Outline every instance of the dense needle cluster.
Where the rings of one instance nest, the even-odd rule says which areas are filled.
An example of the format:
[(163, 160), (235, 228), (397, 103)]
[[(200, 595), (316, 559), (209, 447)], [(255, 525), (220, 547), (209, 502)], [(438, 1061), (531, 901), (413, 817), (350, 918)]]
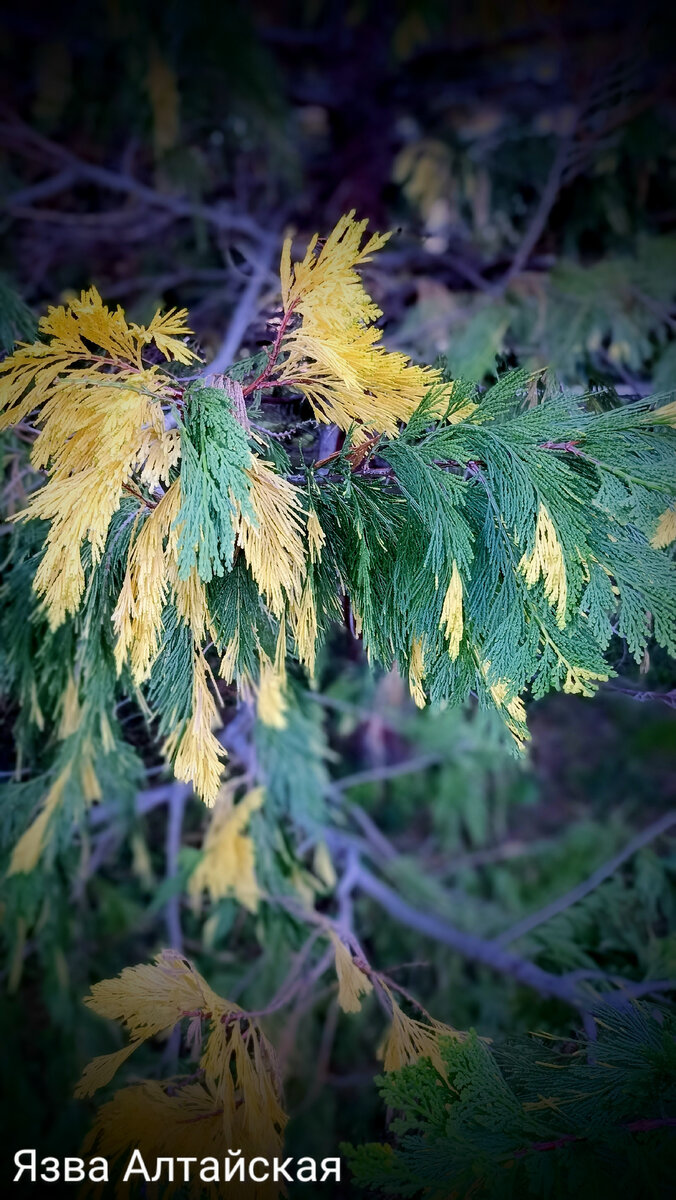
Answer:
[[(30, 871), (48, 844), (59, 812), (71, 817), (104, 793), (99, 778), (122, 736), (112, 713), (120, 694), (138, 698), (179, 780), (187, 781), (211, 805), (221, 788), (224, 751), (217, 735), (224, 682), (255, 707), (262, 726), (282, 732), (295, 712), (289, 658), (314, 678), (319, 650), (335, 622), (346, 618), (371, 663), (400, 669), (417, 705), (459, 703), (471, 696), (499, 711), (519, 748), (527, 738), (525, 699), (553, 688), (590, 695), (612, 672), (605, 653), (616, 634), (640, 660), (652, 637), (673, 652), (676, 645), (675, 567), (666, 549), (674, 538), (674, 407), (643, 402), (602, 410), (520, 370), (508, 373), (487, 391), (389, 352), (381, 344), (380, 311), (366, 291), (358, 269), (386, 242), (348, 214), (322, 244), (313, 237), (302, 260), (293, 263), (290, 240), (284, 244), (281, 265), (282, 314), (275, 343), (255, 364), (238, 363), (231, 379), (181, 381), (171, 364), (193, 364), (185, 313), (172, 311), (142, 327), (106, 307), (94, 288), (41, 319), (38, 342), (20, 345), (0, 366), (3, 427), (13, 426), (34, 440), (31, 459), (37, 482), (16, 532), (17, 569), (32, 582), (36, 620), (65, 648), (51, 760), (38, 813), (17, 841), (11, 870)], [(304, 396), (319, 422), (334, 422), (344, 434), (342, 448), (325, 461), (295, 461), (248, 417), (247, 400), (277, 386)], [(44, 724), (41, 678), (34, 668), (16, 674), (28, 710)], [(244, 822), (223, 825), (234, 864)]]

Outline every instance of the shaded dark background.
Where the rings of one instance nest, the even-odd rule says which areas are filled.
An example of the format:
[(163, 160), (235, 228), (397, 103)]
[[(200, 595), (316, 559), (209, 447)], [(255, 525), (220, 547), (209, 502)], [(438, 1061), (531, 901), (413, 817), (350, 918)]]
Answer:
[[(304, 239), (351, 209), (396, 234), (367, 272), (368, 284), (384, 311), (385, 342), (423, 361), (445, 358), (456, 373), (487, 379), (506, 365), (552, 363), (570, 387), (611, 389), (616, 402), (674, 387), (676, 100), (672, 67), (674, 24), (663, 5), (559, 3), (419, 3), (136, 4), (113, 1), (42, 9), (25, 3), (5, 15), (0, 36), (0, 180), (2, 191), (0, 269), (5, 284), (36, 314), (92, 282), (135, 320), (146, 320), (158, 305), (188, 307), (200, 352), (223, 367), (268, 340), (267, 321), (275, 313), (278, 252), (285, 229)], [(467, 928), (488, 935), (572, 887), (675, 802), (674, 664), (653, 655), (637, 668), (616, 644), (612, 652), (618, 675), (593, 701), (554, 695), (531, 708), (532, 752), (526, 765), (513, 764), (497, 731), (462, 715), (415, 716), (391, 680), (372, 681), (347, 633), (338, 633), (322, 667), (326, 733), (341, 775), (444, 747), (443, 765), (404, 778), (361, 785), (353, 794), (401, 852), (398, 887)], [(79, 1005), (89, 983), (146, 958), (162, 944), (163, 819), (156, 813), (119, 845), (72, 905), (66, 877), (56, 887), (49, 936), (26, 946), (22, 971), (10, 963), (1, 1000), (6, 1142), (76, 1153), (89, 1114), (67, 1100), (86, 1058), (114, 1047), (108, 1034)], [(643, 849), (582, 905), (543, 927), (526, 948), (541, 965), (557, 970), (585, 964), (634, 975), (676, 973), (674, 841), (666, 836)], [(350, 1024), (321, 995), (313, 1009), (283, 1018), (291, 1146), (332, 1153), (339, 1140), (383, 1137), (384, 1115), (372, 1083), (379, 1014)], [(567, 1037), (571, 1014), (388, 923), (363, 899), (361, 920), (374, 960), (384, 965), (414, 962), (397, 976), (441, 1019), (499, 1037), (541, 1026)], [(274, 929), (259, 929), (224, 901), (215, 938), (198, 915), (186, 913), (186, 947), (216, 989), (241, 992), (255, 1008), (277, 977)], [(204, 815), (195, 801), (186, 818), (185, 845), (199, 844)], [(12, 771), (11, 709), (2, 709), (2, 767)], [(131, 717), (128, 736), (157, 764)], [(281, 404), (267, 415), (281, 426), (290, 414)], [(291, 416), (300, 422), (309, 414), (295, 401)], [(149, 1072), (164, 1051), (147, 1052)]]

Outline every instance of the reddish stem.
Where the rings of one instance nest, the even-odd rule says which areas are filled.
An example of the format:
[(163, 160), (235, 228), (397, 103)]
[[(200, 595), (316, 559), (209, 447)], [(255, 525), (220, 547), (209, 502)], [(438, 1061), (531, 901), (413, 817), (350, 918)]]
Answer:
[[(560, 1148), (565, 1145), (586, 1140), (585, 1135), (567, 1134), (553, 1140), (535, 1143), (515, 1151), (512, 1157), (521, 1158), (532, 1152), (547, 1151)], [(623, 1125), (622, 1128), (631, 1133), (646, 1132), (662, 1128), (676, 1126), (676, 1116), (652, 1119), (640, 1119)]]
[(274, 367), (281, 348), (281, 344), (289, 322), (293, 314), (297, 301), (293, 300), (284, 314), (280, 323), (267, 364), (257, 378), (242, 389), (244, 396), (249, 395), (257, 389), (269, 382), (270, 372)]
[(157, 502), (154, 502), (147, 499), (139, 492), (129, 484), (126, 483), (122, 485), (124, 491), (125, 491), (141, 502), (146, 507), (153, 509), (157, 507)]

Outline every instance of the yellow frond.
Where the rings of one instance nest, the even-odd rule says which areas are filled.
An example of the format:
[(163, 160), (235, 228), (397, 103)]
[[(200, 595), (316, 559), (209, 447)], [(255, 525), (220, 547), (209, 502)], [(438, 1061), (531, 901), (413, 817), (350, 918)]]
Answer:
[(228, 684), (232, 684), (235, 674), (239, 653), (240, 644), (239, 639), (239, 630), (237, 629), (233, 637), (227, 645), (223, 654), (219, 670), (219, 674)]
[(316, 660), (316, 645), (318, 633), (318, 622), (313, 588), (309, 576), (305, 582), (301, 599), (297, 607), (291, 605), (290, 618), (299, 659), (306, 668), (311, 679), (314, 679)]
[(176, 429), (149, 429), (145, 432), (139, 448), (138, 459), (140, 480), (150, 492), (155, 492), (160, 486), (169, 487), (171, 470), (177, 466), (180, 458), (180, 432)]
[(645, 414), (642, 418), (643, 422), (647, 424), (666, 424), (676, 428), (676, 401), (672, 401)]
[(347, 1013), (354, 1013), (361, 1010), (362, 997), (372, 992), (373, 988), (372, 982), (364, 972), (356, 964), (349, 950), (332, 929), (330, 935), (335, 954), (335, 963), (339, 986), (338, 1001), (340, 1008)]
[(251, 480), (250, 500), (256, 519), (254, 524), (244, 514), (240, 514), (237, 540), (243, 551), (248, 565), (273, 614), (280, 619), (288, 602), (300, 597), (306, 567), (304, 514), (298, 489), (274, 472), (271, 466), (254, 455), (251, 468), (247, 472)]
[(393, 1071), (422, 1058), (428, 1058), (440, 1074), (446, 1079), (446, 1069), (441, 1053), (439, 1042), (442, 1037), (450, 1037), (456, 1039), (462, 1036), (458, 1031), (440, 1022), (432, 1021), (428, 1024), (407, 1016), (393, 998), (388, 988), (384, 987), (392, 1007), (392, 1023), (379, 1052), (385, 1071)]
[(147, 677), (159, 647), (163, 611), (167, 599), (169, 583), (169, 555), (164, 546), (180, 508), (180, 485), (177, 479), (158, 504), (144, 519), (139, 535), (133, 543), (128, 557), (126, 574), (113, 616), (113, 625), (118, 637), (115, 654), (118, 672), (128, 656), (134, 681), (140, 683)]
[(668, 547), (676, 538), (676, 506), (672, 505), (661, 515), (655, 532), (651, 540), (651, 544), (654, 548), (659, 549)]
[(164, 949), (152, 963), (125, 968), (117, 977), (94, 984), (84, 1002), (93, 1012), (104, 1018), (120, 1022), (130, 1035), (132, 1043), (138, 1044), (171, 1028), (186, 1014), (198, 1010), (221, 1013), (228, 1007), (212, 990), (190, 963), (177, 952)]
[(564, 555), (553, 523), (545, 505), (541, 503), (538, 510), (533, 551), (529, 555), (524, 554), (519, 564), (519, 568), (522, 572), (529, 587), (534, 586), (541, 577), (543, 578), (545, 595), (551, 605), (556, 608), (556, 620), (560, 628), (564, 628), (566, 617), (567, 593), (567, 580)]
[[(495, 705), (500, 712), (511, 735), (519, 751), (524, 752), (526, 742), (530, 736), (526, 726), (527, 715), (524, 703), (520, 696), (514, 694), (514, 686), (510, 680), (502, 679), (489, 685), (489, 691)], [(485, 680), (488, 676), (491, 664), (487, 659), (480, 665)]]
[(314, 508), (310, 508), (307, 519), (307, 529), (311, 563), (318, 563), (321, 559), (322, 550), (326, 540), (326, 536)]
[(424, 687), (425, 670), (423, 640), (415, 637), (411, 642), (409, 657), (409, 673), (408, 678), (410, 694), (418, 708), (424, 708), (426, 704), (426, 699)]
[(159, 309), (147, 327), (132, 325), (132, 330), (141, 345), (154, 341), (156, 346), (167, 359), (173, 359), (186, 365), (199, 360), (199, 356), (185, 345), (184, 339), (193, 332), (187, 324), (188, 312), (184, 309), (171, 309), (163, 314)]
[(244, 831), (253, 813), (262, 807), (264, 800), (264, 788), (258, 787), (248, 792), (238, 804), (233, 805), (231, 789), (221, 790), (203, 846), (203, 857), (189, 880), (189, 893), (196, 898), (206, 889), (213, 902), (231, 895), (252, 912), (256, 911), (261, 894), (255, 875), (255, 856), (253, 841)]
[(165, 431), (161, 403), (174, 393), (173, 383), (158, 366), (145, 366), (142, 356), (143, 346), (152, 340), (164, 355), (189, 363), (195, 357), (179, 338), (188, 333), (183, 313), (157, 314), (148, 328), (127, 323), (122, 309), (109, 310), (94, 287), (66, 306), (52, 307), (39, 325), (42, 341), (20, 345), (0, 366), (0, 426), (5, 427), (34, 412), (33, 422), (40, 430), (31, 455), (32, 466), (49, 474), (46, 483), (32, 496), (22, 518), (40, 518), (50, 523), (45, 552), (35, 577), (35, 590), (44, 598), (51, 627), (56, 628), (69, 614), (77, 612), (85, 585), (80, 553), (84, 541), (90, 542), (93, 566), (101, 558), (112, 516), (118, 508), (123, 491), (136, 472), (151, 489), (168, 482), (170, 469), (178, 462), (179, 448), (177, 431)]
[(76, 732), (79, 727), (81, 719), (81, 710), (79, 700), (79, 690), (72, 673), (69, 672), (66, 686), (61, 701), (61, 713), (58, 731), (59, 740), (64, 740)]
[(570, 694), (578, 694), (589, 697), (595, 695), (597, 683), (609, 680), (609, 672), (598, 672), (576, 665), (569, 665), (563, 686), (563, 691)]
[(257, 711), (259, 719), (268, 726), (279, 729), (285, 728), (287, 707), (286, 694), (286, 629), (284, 617), (282, 618), (279, 629), (274, 663), (269, 659), (262, 649), (259, 649), (260, 677), (257, 692)]
[(92, 743), (87, 739), (81, 749), (77, 763), (83, 795), (86, 805), (101, 800), (103, 795), (102, 789), (94, 767)]
[(90, 1061), (84, 1069), (75, 1092), (75, 1098), (84, 1099), (90, 1097), (101, 1088), (107, 1086), (122, 1065), (142, 1043), (143, 1039), (138, 1039), (117, 1051), (96, 1057)]
[(42, 810), (18, 841), (13, 851), (7, 873), (10, 876), (21, 873), (29, 873), (35, 869), (47, 844), (49, 826), (53, 817), (63, 802), (65, 789), (71, 775), (71, 767), (69, 763), (61, 772), (47, 793)]
[[(122, 1051), (95, 1060), (86, 1068), (75, 1094), (84, 1098), (108, 1083), (122, 1063), (147, 1039), (170, 1029), (185, 1016), (191, 1021), (187, 1040), (199, 1038), (204, 1024), (209, 1032), (199, 1060), (202, 1079), (187, 1078), (146, 1082), (121, 1089), (99, 1112), (84, 1149), (87, 1155), (101, 1154), (113, 1161), (137, 1146), (146, 1158), (174, 1155), (177, 1145), (199, 1158), (224, 1156), (235, 1146), (249, 1160), (257, 1154), (271, 1159), (280, 1152), (286, 1116), (281, 1103), (281, 1091), (274, 1051), (254, 1018), (213, 991), (187, 960), (173, 951), (163, 951), (152, 963), (125, 969), (118, 977), (95, 984), (85, 1003), (101, 1016), (121, 1022), (132, 1038)], [(272, 1200), (279, 1191), (277, 1183), (273, 1189), (253, 1187), (250, 1200)]]
[(463, 615), (463, 589), (462, 580), (456, 563), (454, 560), (450, 581), (445, 595), (441, 614), (440, 627), (445, 633), (448, 643), (448, 649), (451, 659), (455, 660), (458, 656), (464, 628)]
[(208, 684), (208, 668), (203, 653), (195, 646), (192, 703), (192, 710), (187, 722), (180, 724), (167, 738), (164, 747), (164, 754), (172, 761), (174, 773), (177, 779), (192, 784), (203, 801), (209, 806), (213, 804), (218, 793), (225, 751), (213, 732), (213, 728), (218, 724), (218, 708)]
[(363, 428), (356, 432), (356, 441), (365, 440), (369, 428), (396, 436), (399, 422), (406, 422), (427, 391), (442, 381), (438, 371), (413, 365), (405, 354), (386, 351), (379, 343), (383, 333), (375, 325), (382, 312), (365, 290), (357, 268), (386, 243), (390, 234), (375, 234), (361, 247), (367, 221), (355, 221), (353, 212), (342, 217), (319, 250), (317, 234), (312, 238), (302, 261), (291, 265), (290, 242), (285, 242), (280, 269), (284, 309), (301, 317), (300, 325), (287, 331), (282, 344), (288, 356), (278, 377), (280, 382), (288, 381), (305, 394), (320, 421), (337, 423), (343, 430), (355, 423)]

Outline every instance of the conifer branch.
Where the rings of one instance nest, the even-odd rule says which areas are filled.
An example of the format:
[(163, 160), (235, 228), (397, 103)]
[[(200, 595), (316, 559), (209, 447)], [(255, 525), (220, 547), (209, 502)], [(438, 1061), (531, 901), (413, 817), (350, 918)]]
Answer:
[(598, 887), (639, 850), (650, 843), (676, 825), (676, 811), (670, 811), (663, 815), (644, 830), (631, 839), (624, 848), (600, 866), (586, 879), (566, 893), (534, 913), (530, 914), (496, 937), (496, 943), (502, 946), (506, 946), (519, 939), (583, 899)]

